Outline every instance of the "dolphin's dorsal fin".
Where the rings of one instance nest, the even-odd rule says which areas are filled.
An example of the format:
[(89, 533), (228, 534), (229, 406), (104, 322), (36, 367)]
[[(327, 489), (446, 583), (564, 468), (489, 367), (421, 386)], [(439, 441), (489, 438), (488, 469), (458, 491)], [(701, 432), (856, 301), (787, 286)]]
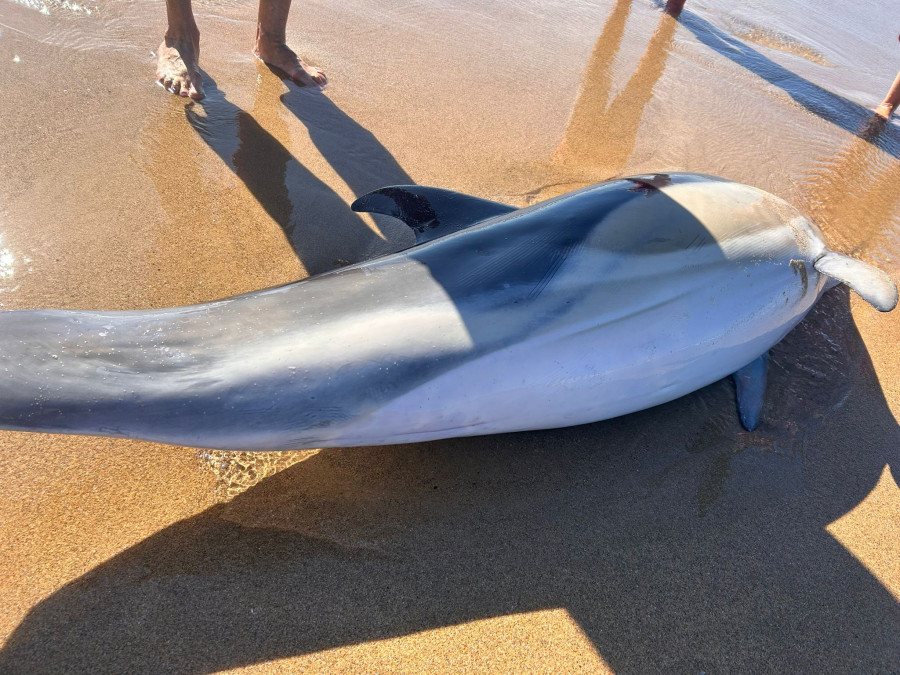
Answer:
[(407, 185), (384, 187), (368, 193), (355, 200), (351, 206), (353, 211), (385, 214), (398, 218), (414, 230), (418, 245), (460, 230), (490, 218), (514, 211), (516, 207), (475, 197), (450, 190), (425, 186)]
[(763, 405), (767, 378), (768, 362), (769, 356), (767, 352), (750, 363), (740, 369), (732, 375), (736, 386), (738, 412), (742, 425), (749, 431), (753, 431), (758, 423)]
[(861, 297), (878, 310), (884, 312), (890, 311), (898, 304), (898, 291), (896, 285), (886, 273), (874, 266), (854, 258), (831, 251), (822, 254), (815, 262), (814, 266), (817, 271), (847, 285)]

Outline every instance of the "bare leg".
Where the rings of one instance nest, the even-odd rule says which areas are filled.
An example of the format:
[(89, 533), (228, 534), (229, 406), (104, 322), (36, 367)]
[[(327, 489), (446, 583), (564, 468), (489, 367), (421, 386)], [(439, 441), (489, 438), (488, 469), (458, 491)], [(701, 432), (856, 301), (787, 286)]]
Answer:
[(291, 0), (260, 0), (256, 41), (253, 52), (262, 61), (285, 72), (292, 81), (301, 86), (313, 86), (321, 88), (328, 82), (324, 73), (316, 67), (308, 65), (293, 52), (286, 44), (286, 26)]
[(199, 32), (192, 13), (191, 0), (166, 0), (168, 26), (163, 40), (158, 51), (157, 81), (173, 93), (199, 100), (203, 98), (202, 77), (199, 71)]
[(892, 112), (895, 111), (900, 103), (900, 74), (898, 74), (893, 83), (890, 90), (882, 103), (876, 108), (875, 112), (883, 117), (889, 118)]

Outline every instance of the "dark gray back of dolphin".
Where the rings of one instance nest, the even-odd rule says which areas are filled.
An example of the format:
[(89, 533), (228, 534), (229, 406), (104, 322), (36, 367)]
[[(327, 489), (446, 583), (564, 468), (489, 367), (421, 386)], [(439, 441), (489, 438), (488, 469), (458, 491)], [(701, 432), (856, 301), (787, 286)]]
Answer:
[[(433, 188), (396, 186), (359, 198), (355, 208), (398, 215), (425, 236), (422, 243), (408, 250), (280, 287), (198, 306), (141, 312), (0, 311), (0, 427), (135, 437), (208, 447), (271, 449), (343, 444), (344, 430), (436, 380), (481, 359), (542, 338), (554, 330), (595, 329), (633, 317), (657, 317), (656, 308), (705, 291), (707, 284), (732, 284), (736, 271), (721, 245), (761, 252), (739, 264), (763, 265), (788, 251), (790, 228), (777, 216), (778, 247), (767, 249), (768, 229), (751, 219), (719, 241), (693, 210), (709, 185), (721, 197), (733, 193), (753, 201), (758, 191), (711, 177), (675, 174), (612, 181), (522, 209)], [(884, 309), (897, 294), (888, 278), (866, 272), (866, 264), (832, 259), (822, 243), (816, 271), (842, 277)], [(603, 353), (603, 340), (583, 345), (592, 354), (566, 352), (561, 358), (575, 364)], [(606, 344), (614, 352), (645, 326), (638, 320), (616, 344)], [(800, 293), (808, 309), (822, 284), (818, 281)], [(761, 401), (761, 386), (746, 387), (748, 401)], [(775, 341), (731, 365), (735, 371)], [(690, 183), (700, 185), (700, 192), (683, 192)], [(756, 288), (766, 289), (771, 280), (761, 277)], [(690, 210), (677, 200), (696, 199)], [(429, 405), (442, 407), (439, 391)], [(712, 316), (721, 320), (733, 307)], [(391, 435), (375, 441), (397, 442)]]

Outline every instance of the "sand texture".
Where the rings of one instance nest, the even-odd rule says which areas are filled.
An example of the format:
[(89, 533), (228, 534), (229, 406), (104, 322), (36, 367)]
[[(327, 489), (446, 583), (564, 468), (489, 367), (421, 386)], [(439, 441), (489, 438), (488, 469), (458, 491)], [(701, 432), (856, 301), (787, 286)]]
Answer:
[[(897, 672), (900, 656), (900, 310), (883, 315), (838, 287), (774, 351), (761, 427), (749, 434), (739, 427), (730, 380), (634, 415), (582, 427), (400, 446), (257, 454), (212, 452), (133, 441), (1, 432), (0, 446), (0, 673), (615, 672)], [(196, 104), (168, 94), (154, 84), (154, 51), (166, 27), (162, 2), (111, 0), (85, 4), (0, 0), (0, 301), (3, 309), (48, 308), (134, 309), (189, 304), (272, 286), (409, 246), (414, 236), (401, 222), (355, 214), (347, 205), (357, 196), (386, 184), (425, 183), (522, 206), (614, 176), (671, 169), (711, 173), (759, 186), (794, 203), (819, 222), (831, 247), (870, 260), (900, 280), (900, 126), (870, 116), (895, 74), (897, 58), (879, 44), (890, 13), (873, 3), (803, 17), (790, 2), (752, 8), (689, 1), (680, 22), (663, 16), (649, 0), (548, 3), (295, 0), (288, 39), (305, 58), (326, 70), (331, 84), (323, 94), (287, 85), (250, 55), (256, 7), (241, 0), (197, 0), (206, 100)]]

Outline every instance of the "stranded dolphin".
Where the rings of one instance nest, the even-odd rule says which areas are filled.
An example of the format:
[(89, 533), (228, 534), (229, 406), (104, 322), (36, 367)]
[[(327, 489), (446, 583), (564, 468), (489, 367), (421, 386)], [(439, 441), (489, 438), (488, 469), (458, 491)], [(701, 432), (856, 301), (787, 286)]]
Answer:
[(353, 209), (397, 216), (417, 231), (417, 244), (409, 249), (284, 286), (199, 305), (148, 311), (0, 311), (0, 428), (127, 437), (210, 448), (258, 450), (384, 444), (573, 425), (601, 420), (661, 404), (735, 373), (741, 419), (749, 429), (756, 424), (763, 401), (767, 351), (799, 322), (828, 287), (843, 281), (882, 312), (897, 304), (897, 289), (883, 271), (827, 249), (818, 228), (783, 200), (758, 189), (717, 178), (692, 174), (659, 174), (610, 181), (521, 209), (436, 188), (405, 186), (382, 188), (355, 201)]

